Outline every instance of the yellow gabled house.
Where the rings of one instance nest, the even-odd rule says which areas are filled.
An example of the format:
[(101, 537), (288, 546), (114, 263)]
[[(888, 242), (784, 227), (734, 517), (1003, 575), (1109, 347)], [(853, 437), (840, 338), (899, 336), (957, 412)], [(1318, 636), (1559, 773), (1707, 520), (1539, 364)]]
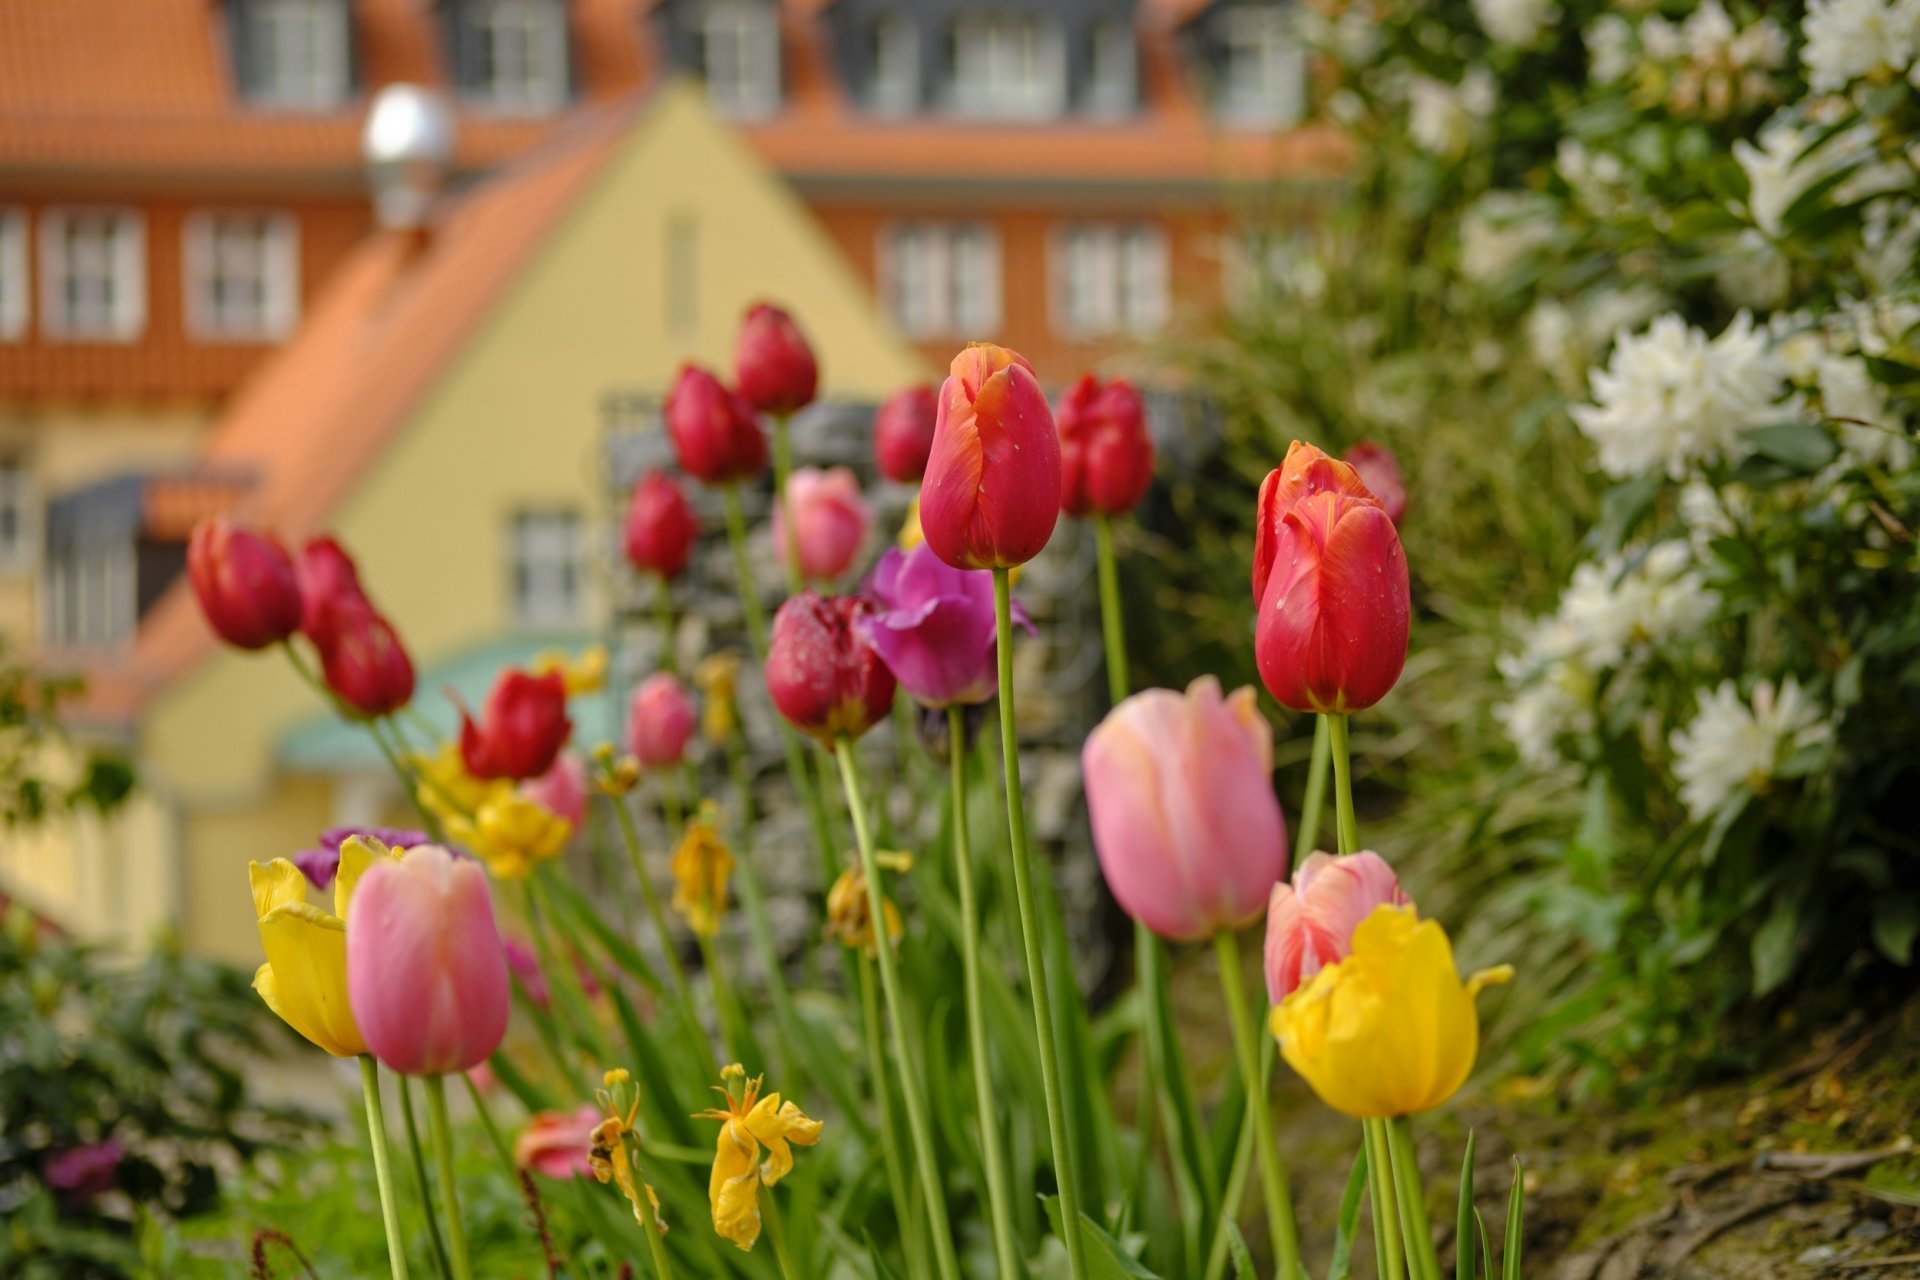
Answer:
[[(376, 232), (341, 269), (296, 336), (232, 401), (193, 474), (160, 476), (131, 489), (132, 523), (183, 529), (201, 507), (231, 509), (294, 540), (330, 530), (357, 556), (365, 588), (400, 631), (420, 672), (416, 704), (442, 726), (452, 718), (443, 685), (477, 701), (500, 664), (591, 639), (605, 628), (605, 581), (580, 567), (611, 543), (604, 521), (601, 397), (612, 390), (663, 394), (683, 359), (728, 366), (737, 319), (752, 301), (771, 297), (794, 309), (819, 352), (825, 395), (873, 400), (931, 373), (920, 354), (878, 316), (866, 288), (804, 206), (709, 109), (698, 92), (677, 86), (599, 111), (475, 188), (441, 199), (423, 228)], [(227, 651), (210, 635), (184, 582), (176, 582), (143, 616), (130, 654), (94, 669), (84, 717), (89, 729), (120, 735), (136, 759), (142, 791), (129, 810), (108, 823), (78, 818), (0, 850), (0, 886), (88, 936), (134, 941), (172, 924), (194, 949), (240, 961), (255, 959), (258, 943), (246, 886), (246, 862), (309, 847), (323, 827), (404, 817), (398, 793), (348, 729), (333, 725), (283, 657)], [(608, 737), (612, 719), (603, 706), (581, 737)]]

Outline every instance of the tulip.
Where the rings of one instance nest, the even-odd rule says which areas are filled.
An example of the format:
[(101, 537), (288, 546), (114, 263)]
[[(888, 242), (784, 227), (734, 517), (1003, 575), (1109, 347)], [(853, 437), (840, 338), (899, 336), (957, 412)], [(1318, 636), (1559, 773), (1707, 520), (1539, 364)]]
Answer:
[[(856, 862), (841, 872), (827, 893), (825, 935), (847, 948), (860, 950), (869, 956), (877, 956), (878, 934), (874, 927), (871, 901), (863, 867)], [(890, 946), (896, 946), (904, 933), (904, 922), (893, 899), (882, 894), (882, 904), (886, 933)], [(911, 855), (896, 851), (876, 851), (875, 864), (897, 873), (905, 873), (911, 869)]]
[(509, 983), (504, 953), (496, 927), (485, 871), (438, 846), (426, 845), (369, 868), (349, 908), (346, 943), (348, 988), (352, 1007), (369, 1051), (389, 1068), (406, 1075), (435, 1075), (468, 1070), (490, 1056), (504, 1038), (509, 1010)]
[(547, 1110), (533, 1115), (515, 1143), (514, 1160), (517, 1167), (554, 1179), (587, 1178), (594, 1176), (590, 1158), (594, 1132), (602, 1119), (598, 1106), (584, 1104), (574, 1110), (566, 1112)]
[(1377, 905), (1412, 906), (1388, 863), (1374, 852), (1363, 851), (1336, 858), (1316, 851), (1295, 868), (1292, 884), (1276, 883), (1270, 896), (1264, 954), (1269, 1003), (1276, 1004), (1323, 968), (1348, 956), (1354, 929)]
[[(878, 562), (869, 589), (876, 607), (856, 620), (860, 633), (911, 696), (922, 705), (936, 708), (984, 703), (997, 691), (996, 638), (993, 586), (989, 572), (952, 568), (923, 544), (908, 553), (891, 547)], [(1014, 603), (1014, 620), (1033, 631), (1024, 610)]]
[(303, 1037), (334, 1056), (351, 1057), (365, 1053), (367, 1047), (348, 995), (346, 920), (359, 884), (376, 862), (387, 859), (386, 847), (355, 836), (342, 844), (333, 886), (334, 912), (330, 914), (306, 902), (306, 877), (292, 861), (284, 858), (249, 864), (249, 879), (266, 962), (257, 969), (252, 986), (271, 1010)]
[(188, 577), (208, 623), (223, 640), (241, 649), (256, 650), (287, 640), (301, 627), (302, 601), (295, 569), (285, 549), (271, 536), (217, 516), (201, 520), (191, 535), (187, 557)]
[(547, 772), (570, 736), (572, 725), (567, 716), (565, 678), (558, 670), (537, 676), (509, 668), (500, 675), (488, 697), (479, 724), (462, 705), (461, 754), (466, 770), (479, 779), (509, 778), (519, 780), (534, 778)]
[(636, 571), (655, 574), (664, 579), (676, 578), (686, 567), (699, 532), (698, 520), (680, 487), (662, 471), (648, 472), (634, 485), (624, 528), (625, 556)]
[(447, 834), (486, 865), (488, 873), (503, 880), (525, 879), (539, 863), (559, 856), (573, 836), (576, 825), (502, 779), (487, 785), (473, 813), (449, 813), (441, 819)]
[(697, 713), (691, 696), (682, 682), (670, 673), (660, 672), (648, 677), (635, 691), (630, 702), (626, 740), (628, 749), (644, 768), (665, 769), (680, 764), (698, 723)]
[(888, 479), (902, 483), (918, 483), (924, 475), (932, 447), (938, 410), (938, 400), (932, 387), (924, 384), (899, 391), (882, 403), (876, 413), (873, 428), (874, 453), (878, 470)]
[[(797, 552), (798, 570), (802, 579), (828, 581), (839, 578), (853, 564), (871, 527), (873, 518), (853, 472), (844, 466), (825, 470), (804, 466), (793, 472), (788, 481), (786, 500), (776, 497), (772, 508), (771, 535), (782, 559), (792, 566)], [(793, 530), (789, 534), (787, 512), (789, 501), (793, 512)]]
[(411, 660), (391, 624), (362, 599), (356, 602), (335, 601), (326, 606), (319, 647), (324, 682), (343, 703), (364, 716), (376, 718), (390, 714), (409, 704), (415, 688), (415, 673)]
[(1138, 391), (1123, 378), (1102, 385), (1088, 373), (1070, 391), (1056, 414), (1063, 470), (1061, 511), (1069, 516), (1118, 515), (1131, 511), (1145, 494), (1152, 480), (1155, 451), (1146, 427), (1144, 405)]
[(955, 357), (940, 396), (933, 445), (920, 493), (920, 520), (926, 539), (943, 561), (960, 569), (1010, 568), (1030, 560), (1044, 548), (1057, 522), (1061, 489), (1061, 453), (1051, 411), (1026, 359), (1003, 347), (974, 343)]
[(577, 830), (584, 825), (587, 803), (587, 772), (584, 762), (576, 755), (562, 751), (548, 771), (536, 778), (522, 783), (518, 789), (521, 795), (539, 805)]
[(1477, 993), (1486, 987), (1510, 980), (1509, 965), (1478, 972), (1463, 982), (1457, 972), (1447, 934), (1437, 922), (1418, 920), (1412, 908), (1380, 904), (1354, 930), (1350, 956), (1322, 969), (1272, 1011), (1270, 1023), (1283, 1057), (1329, 1107), (1356, 1118), (1377, 1119), (1407, 1115), (1441, 1105), (1456, 1093), (1469, 1075), (1478, 1051)]
[(719, 652), (704, 657), (695, 668), (694, 681), (702, 696), (701, 726), (703, 734), (712, 745), (724, 747), (731, 739), (738, 726), (737, 687), (739, 660), (733, 653)]
[(819, 374), (814, 353), (791, 315), (779, 308), (763, 302), (753, 305), (744, 316), (735, 347), (735, 380), (740, 394), (755, 410), (785, 417), (814, 401)]
[(344, 844), (355, 836), (392, 849), (402, 849), (431, 842), (429, 836), (417, 830), (366, 826), (340, 826), (327, 829), (320, 834), (318, 847), (294, 854), (291, 859), (315, 889), (325, 890), (333, 884), (340, 862), (340, 852)]
[(1122, 701), (1088, 737), (1082, 756), (1084, 785), (1096, 851), (1107, 883), (1123, 910), (1162, 937), (1186, 942), (1240, 927), (1257, 918), (1287, 866), (1285, 822), (1271, 786), (1272, 732), (1257, 708), (1251, 687), (1223, 698), (1217, 679), (1203, 676), (1181, 694), (1162, 689), (1148, 690)]
[(766, 468), (768, 443), (750, 404), (724, 387), (708, 370), (689, 364), (681, 368), (664, 406), (665, 420), (679, 463), (690, 474), (709, 485), (723, 485), (753, 478)]
[(119, 1167), (126, 1154), (124, 1146), (116, 1139), (109, 1138), (104, 1141), (64, 1148), (49, 1154), (42, 1166), (42, 1176), (49, 1187), (68, 1203), (86, 1203), (112, 1190), (116, 1184)]
[(1269, 473), (1260, 487), (1257, 506), (1255, 552), (1252, 576), (1252, 595), (1257, 606), (1270, 579), (1282, 523), (1286, 515), (1305, 499), (1322, 492), (1335, 492), (1377, 502), (1352, 465), (1331, 457), (1316, 447), (1296, 440), (1291, 445), (1281, 467)]
[(610, 660), (606, 646), (597, 643), (588, 646), (576, 655), (570, 655), (561, 649), (547, 649), (536, 655), (528, 665), (529, 674), (542, 677), (555, 672), (560, 674), (566, 696), (572, 698), (603, 689)]
[(764, 673), (767, 691), (779, 712), (799, 730), (824, 741), (861, 735), (887, 715), (897, 690), (895, 676), (861, 634), (858, 622), (871, 606), (857, 596), (823, 597), (808, 590), (783, 603), (773, 622)]
[(356, 565), (346, 551), (332, 537), (318, 537), (307, 541), (293, 563), (302, 603), (301, 631), (317, 645), (324, 645), (332, 631), (331, 615), (337, 609), (369, 604), (360, 584)]
[(1397, 526), (1407, 506), (1408, 493), (1395, 456), (1386, 446), (1370, 441), (1364, 441), (1354, 445), (1345, 455), (1345, 461), (1352, 466), (1365, 486), (1380, 502)]
[(717, 815), (710, 801), (705, 802), (699, 815), (686, 824), (685, 832), (670, 859), (670, 870), (675, 882), (671, 904), (697, 936), (708, 938), (717, 936), (727, 903), (728, 887), (735, 862), (730, 850), (717, 831)]
[[(710, 1201), (715, 1231), (743, 1251), (751, 1249), (761, 1233), (760, 1187), (772, 1188), (791, 1171), (794, 1161), (791, 1146), (813, 1146), (821, 1137), (822, 1123), (808, 1117), (791, 1101), (784, 1102), (778, 1092), (760, 1096), (764, 1076), (747, 1079), (739, 1063), (722, 1069), (726, 1107), (700, 1113), (695, 1117), (723, 1121), (710, 1181)], [(768, 1154), (765, 1162), (760, 1159), (763, 1144)]]
[(1274, 543), (1272, 571), (1260, 602), (1256, 631), (1256, 660), (1264, 684), (1277, 700), (1294, 710), (1344, 714), (1372, 706), (1394, 686), (1405, 663), (1410, 621), (1409, 577), (1404, 552), (1390, 517), (1375, 499), (1323, 491), (1305, 499), (1285, 515)]

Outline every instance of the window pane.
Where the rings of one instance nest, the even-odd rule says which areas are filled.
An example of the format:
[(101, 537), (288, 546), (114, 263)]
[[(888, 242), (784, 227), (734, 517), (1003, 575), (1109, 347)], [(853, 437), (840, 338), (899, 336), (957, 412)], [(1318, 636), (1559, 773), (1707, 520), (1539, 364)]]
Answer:
[(1119, 22), (1105, 22), (1096, 27), (1093, 33), (1090, 82), (1087, 95), (1087, 108), (1093, 114), (1107, 116), (1124, 115), (1135, 109), (1137, 95), (1136, 46), (1134, 33), (1130, 25)]
[(318, 109), (336, 106), (345, 100), (349, 88), (348, 13), (343, 0), (250, 0), (248, 31), (251, 35), (251, 95), (258, 101), (281, 107)]
[(1058, 24), (1027, 14), (967, 14), (957, 19), (953, 28), (953, 61), (951, 69), (951, 104), (954, 110), (968, 116), (1023, 119), (1046, 118), (1060, 114), (1065, 104), (1064, 43)]
[(568, 97), (567, 15), (562, 0), (472, 0), (468, 18), (472, 25), (472, 63), (467, 73), (466, 95), (478, 102), (504, 110), (542, 112), (559, 109)]
[(16, 339), (24, 334), (29, 316), (26, 220), (22, 211), (0, 209), (0, 341)]
[(46, 213), (41, 228), (45, 322), (50, 337), (89, 340), (126, 340), (137, 337), (144, 323), (145, 289), (141, 222), (136, 215), (114, 210), (64, 209)]
[(710, 100), (716, 108), (734, 115), (757, 116), (768, 114), (778, 106), (780, 91), (779, 35), (774, 10), (768, 0), (708, 0), (700, 15), (702, 67)]
[(1219, 108), (1226, 117), (1248, 124), (1281, 125), (1299, 120), (1305, 105), (1305, 73), (1303, 53), (1292, 35), (1288, 12), (1276, 6), (1244, 6), (1223, 11), (1217, 19), (1223, 54)]
[(28, 478), (24, 464), (16, 459), (0, 458), (0, 565), (17, 565), (24, 561), (29, 550), (27, 542), (28, 522), (27, 514)]
[(513, 520), (510, 574), (515, 620), (522, 625), (547, 627), (579, 623), (585, 614), (582, 589), (582, 540), (579, 516), (570, 512), (521, 513)]
[(869, 108), (879, 114), (892, 115), (909, 114), (918, 107), (920, 90), (920, 54), (917, 30), (910, 20), (898, 15), (888, 15), (876, 22), (872, 30), (872, 69), (868, 95)]

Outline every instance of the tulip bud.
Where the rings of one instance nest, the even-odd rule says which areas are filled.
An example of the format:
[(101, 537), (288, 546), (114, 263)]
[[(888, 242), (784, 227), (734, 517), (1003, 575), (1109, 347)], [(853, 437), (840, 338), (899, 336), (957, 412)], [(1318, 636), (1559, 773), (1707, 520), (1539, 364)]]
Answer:
[(1368, 440), (1353, 445), (1345, 454), (1345, 461), (1352, 466), (1367, 489), (1379, 500), (1397, 527), (1406, 509), (1408, 493), (1395, 456), (1386, 446)]
[(1284, 882), (1274, 885), (1269, 901), (1264, 954), (1265, 975), (1271, 1004), (1276, 1004), (1324, 967), (1348, 956), (1355, 927), (1379, 905), (1412, 906), (1389, 864), (1375, 852), (1365, 851), (1335, 858), (1320, 852), (1313, 853), (1295, 869), (1291, 886)]
[(1259, 604), (1270, 578), (1281, 524), (1287, 513), (1305, 499), (1319, 492), (1337, 492), (1372, 501), (1376, 500), (1350, 464), (1334, 459), (1314, 446), (1293, 440), (1282, 466), (1269, 473), (1260, 487), (1257, 507), (1252, 588), (1253, 600)]
[(664, 472), (652, 471), (640, 478), (631, 495), (624, 530), (624, 548), (627, 559), (636, 571), (654, 573), (667, 580), (678, 576), (687, 565), (699, 531), (699, 522), (681, 489)]
[(927, 541), (943, 561), (960, 569), (1010, 568), (1030, 560), (1044, 548), (1058, 520), (1061, 485), (1061, 453), (1051, 411), (1026, 359), (1003, 347), (974, 343), (955, 357), (940, 394), (933, 446), (920, 492), (920, 522)]
[[(923, 544), (908, 553), (890, 547), (875, 568), (869, 588), (875, 607), (857, 620), (862, 634), (914, 700), (931, 707), (980, 704), (992, 697), (998, 685), (995, 603), (991, 577), (987, 572), (952, 568)], [(1024, 610), (1014, 601), (1013, 620), (1033, 632)]]
[[(830, 581), (839, 578), (852, 566), (871, 527), (873, 518), (853, 472), (844, 466), (825, 470), (804, 466), (790, 474), (785, 501), (777, 496), (772, 507), (771, 530), (774, 545), (784, 561), (791, 563), (797, 550), (799, 574), (807, 580)], [(787, 525), (789, 503), (793, 513), (791, 533)]]
[(932, 446), (939, 401), (931, 386), (920, 385), (897, 392), (880, 405), (875, 417), (873, 431), (875, 457), (879, 472), (888, 479), (903, 483), (918, 483), (924, 475)]
[(896, 678), (862, 636), (856, 621), (869, 609), (865, 601), (855, 596), (824, 597), (806, 590), (783, 604), (773, 621), (765, 670), (766, 688), (777, 709), (799, 730), (823, 740), (860, 736), (886, 716), (895, 696)]
[(293, 563), (282, 545), (271, 536), (217, 516), (201, 520), (191, 535), (187, 557), (188, 577), (209, 624), (223, 640), (241, 649), (258, 650), (290, 638), (301, 625), (302, 599)]
[(666, 425), (681, 467), (702, 482), (712, 485), (723, 485), (753, 478), (766, 468), (768, 443), (749, 403), (725, 388), (708, 370), (689, 364), (682, 367), (663, 407)]
[(488, 1058), (504, 1039), (511, 995), (503, 947), (497, 930), (485, 871), (475, 862), (456, 858), (445, 848), (429, 845), (410, 850), (399, 860), (378, 862), (367, 871), (352, 897), (347, 916), (347, 986), (353, 1014), (370, 1052), (391, 1069), (405, 1075), (434, 1075), (467, 1070)]
[(362, 598), (326, 602), (316, 632), (323, 637), (318, 643), (324, 681), (339, 699), (364, 716), (375, 718), (390, 714), (409, 704), (415, 688), (415, 672), (408, 654), (390, 623)]
[(1273, 567), (1258, 609), (1255, 658), (1264, 684), (1277, 700), (1294, 710), (1344, 714), (1372, 706), (1394, 686), (1405, 663), (1410, 625), (1410, 587), (1405, 556), (1393, 524), (1377, 500), (1324, 491), (1303, 500), (1285, 515), (1272, 547)]
[(692, 698), (683, 684), (673, 674), (658, 672), (642, 682), (632, 695), (627, 723), (627, 748), (643, 767), (650, 769), (670, 768), (681, 763), (696, 727), (697, 715)]
[(763, 302), (750, 307), (743, 319), (735, 347), (735, 379), (740, 395), (757, 410), (784, 417), (814, 401), (819, 373), (814, 353), (794, 320), (786, 311)]
[(478, 778), (531, 779), (546, 773), (570, 736), (572, 725), (567, 716), (564, 676), (556, 670), (537, 677), (511, 668), (501, 674), (489, 695), (478, 725), (463, 706), (460, 754), (468, 772)]
[(328, 614), (335, 608), (368, 603), (360, 583), (355, 562), (331, 536), (309, 539), (293, 563), (302, 602), (301, 631), (318, 646), (325, 643), (329, 625)]
[(1144, 404), (1137, 390), (1122, 378), (1102, 386), (1090, 373), (1076, 383), (1058, 409), (1057, 422), (1063, 469), (1061, 512), (1075, 517), (1091, 514), (1121, 515), (1134, 509), (1151, 485), (1155, 449), (1146, 428)]
[(1258, 917), (1287, 864), (1286, 826), (1271, 784), (1272, 732), (1257, 708), (1253, 689), (1244, 687), (1225, 699), (1214, 677), (1202, 677), (1181, 694), (1158, 688), (1128, 697), (1091, 733), (1083, 749), (1083, 779), (1096, 851), (1107, 884), (1124, 911), (1163, 937), (1183, 942), (1238, 928)]

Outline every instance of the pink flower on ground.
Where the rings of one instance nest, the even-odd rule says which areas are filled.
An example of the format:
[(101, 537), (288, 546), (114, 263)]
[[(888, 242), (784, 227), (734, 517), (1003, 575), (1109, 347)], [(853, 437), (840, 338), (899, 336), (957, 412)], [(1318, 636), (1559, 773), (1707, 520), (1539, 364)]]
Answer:
[(1405, 512), (1408, 500), (1408, 492), (1395, 456), (1386, 446), (1370, 441), (1362, 441), (1351, 447), (1343, 458), (1355, 471), (1364, 485), (1382, 505), (1391, 520), (1397, 525)]
[(1263, 964), (1271, 1003), (1276, 1004), (1321, 969), (1348, 956), (1354, 929), (1379, 905), (1412, 906), (1389, 864), (1376, 853), (1366, 851), (1334, 858), (1322, 852), (1313, 853), (1295, 869), (1292, 884), (1275, 884), (1269, 900)]
[(572, 1111), (545, 1110), (533, 1115), (515, 1143), (515, 1162), (521, 1168), (553, 1179), (584, 1178), (593, 1176), (589, 1158), (593, 1133), (603, 1117), (595, 1105), (585, 1104)]

